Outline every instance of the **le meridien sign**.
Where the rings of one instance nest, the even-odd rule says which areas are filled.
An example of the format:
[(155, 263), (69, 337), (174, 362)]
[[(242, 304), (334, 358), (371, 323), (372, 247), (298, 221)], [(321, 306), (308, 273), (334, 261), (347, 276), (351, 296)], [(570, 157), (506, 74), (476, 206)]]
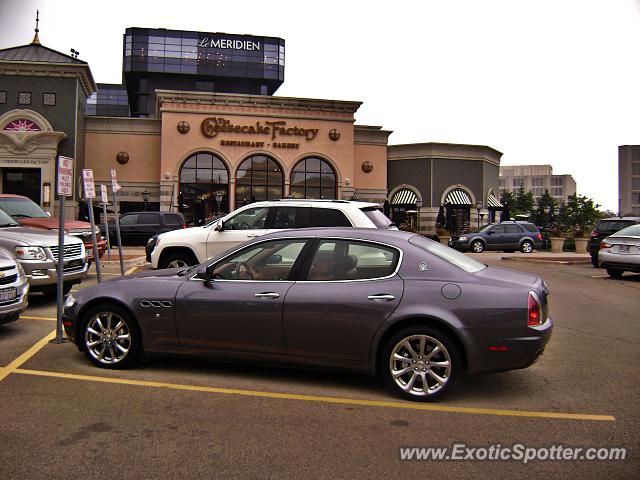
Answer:
[(257, 51), (261, 51), (261, 43), (257, 41), (222, 38), (210, 37), (204, 37), (198, 41), (197, 46), (201, 48), (208, 48), (231, 49), (238, 50)]
[(264, 124), (259, 121), (252, 124), (234, 124), (229, 120), (222, 117), (208, 117), (203, 120), (201, 126), (201, 131), (204, 136), (208, 138), (214, 138), (220, 133), (256, 134), (265, 135), (270, 135), (272, 140), (281, 137), (303, 137), (308, 141), (313, 140), (317, 135), (320, 129), (314, 129), (304, 128), (297, 126), (288, 126), (287, 121), (265, 121)]

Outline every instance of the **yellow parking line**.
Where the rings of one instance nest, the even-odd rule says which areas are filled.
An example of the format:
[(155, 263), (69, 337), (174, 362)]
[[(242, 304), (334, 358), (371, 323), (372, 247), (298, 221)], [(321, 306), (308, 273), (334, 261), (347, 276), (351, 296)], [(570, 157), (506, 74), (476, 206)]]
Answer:
[(22, 315), (21, 314), (20, 319), (29, 320), (36, 320), (51, 321), (55, 321), (58, 320), (54, 317), (48, 317), (32, 316), (28, 316)]
[(51, 340), (55, 338), (56, 334), (56, 330), (54, 330), (48, 334), (27, 350), (15, 359), (0, 371), (0, 383), (7, 376), (12, 373), (33, 356), (37, 353)]
[(125, 275), (129, 275), (136, 271), (139, 267), (140, 266), (136, 266), (129, 268), (125, 273)]
[(199, 386), (115, 378), (23, 369), (16, 369), (14, 373), (29, 375), (116, 384), (170, 389), (177, 390), (225, 394), (278, 399), (318, 402), (324, 403), (363, 406), (452, 413), (459, 413), (518, 417), (597, 421), (615, 421), (615, 417), (610, 415), (603, 415), (531, 411), (506, 410), (483, 408), (459, 407), (429, 404), (368, 400), (323, 396), (283, 393)]

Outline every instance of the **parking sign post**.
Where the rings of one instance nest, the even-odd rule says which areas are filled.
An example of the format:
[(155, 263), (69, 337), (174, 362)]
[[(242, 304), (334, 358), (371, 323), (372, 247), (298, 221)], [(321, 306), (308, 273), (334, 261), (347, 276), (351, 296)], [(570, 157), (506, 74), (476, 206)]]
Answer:
[(119, 251), (119, 258), (121, 273), (123, 277), (125, 273), (121, 239), (119, 217), (119, 208), (117, 194), (121, 187), (118, 185), (116, 175), (116, 169), (111, 169), (112, 190), (114, 197), (115, 220), (116, 234), (116, 238)]
[(62, 322), (63, 304), (64, 300), (63, 296), (64, 284), (64, 236), (65, 238), (64, 201), (66, 196), (71, 196), (73, 188), (73, 159), (68, 157), (58, 156), (57, 181), (57, 190), (59, 201), (59, 218), (58, 241), (57, 287), (56, 297), (57, 301), (56, 336), (52, 343), (60, 344), (68, 341), (64, 335)]
[(97, 281), (101, 284), (101, 272), (100, 261), (98, 253), (97, 240), (95, 230), (95, 221), (93, 209), (93, 199), (96, 195), (92, 169), (83, 169), (83, 179), (85, 198), (89, 204), (89, 214), (93, 247), (93, 254), (96, 267)]
[(106, 185), (101, 185), (101, 198), (103, 209), (104, 226), (107, 244), (107, 250), (108, 260), (111, 261), (111, 253), (110, 251), (111, 247), (109, 233), (107, 214), (107, 204), (108, 202), (107, 189)]

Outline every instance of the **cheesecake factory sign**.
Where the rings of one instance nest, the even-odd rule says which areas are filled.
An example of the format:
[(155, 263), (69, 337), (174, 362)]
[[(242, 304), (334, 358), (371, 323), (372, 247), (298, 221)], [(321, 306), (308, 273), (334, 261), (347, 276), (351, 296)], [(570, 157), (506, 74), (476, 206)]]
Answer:
[(286, 142), (294, 142), (303, 138), (308, 141), (315, 139), (320, 129), (305, 128), (288, 125), (286, 121), (266, 121), (262, 122), (258, 121), (251, 124), (234, 124), (229, 120), (222, 117), (208, 117), (203, 120), (201, 126), (201, 131), (204, 136), (208, 138), (214, 138), (220, 133), (227, 133), (268, 136), (273, 141), (277, 143)]

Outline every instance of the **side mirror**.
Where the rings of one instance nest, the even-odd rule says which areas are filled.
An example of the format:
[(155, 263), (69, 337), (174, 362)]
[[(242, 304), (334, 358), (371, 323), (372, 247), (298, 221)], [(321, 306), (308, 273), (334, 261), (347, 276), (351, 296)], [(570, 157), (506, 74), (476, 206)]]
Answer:
[(201, 279), (207, 282), (211, 281), (211, 276), (210, 271), (208, 267), (204, 265), (202, 265), (198, 267), (197, 272), (197, 278)]
[(221, 219), (216, 226), (215, 229), (215, 231), (223, 231), (224, 229), (224, 223)]
[(50, 217), (51, 217), (51, 213), (48, 211), (46, 211), (47, 216)]
[(269, 257), (266, 263), (267, 264), (271, 265), (278, 264), (282, 263), (282, 256), (278, 254), (274, 254)]
[(489, 230), (488, 235), (493, 235), (496, 233), (494, 231), (490, 231)]

